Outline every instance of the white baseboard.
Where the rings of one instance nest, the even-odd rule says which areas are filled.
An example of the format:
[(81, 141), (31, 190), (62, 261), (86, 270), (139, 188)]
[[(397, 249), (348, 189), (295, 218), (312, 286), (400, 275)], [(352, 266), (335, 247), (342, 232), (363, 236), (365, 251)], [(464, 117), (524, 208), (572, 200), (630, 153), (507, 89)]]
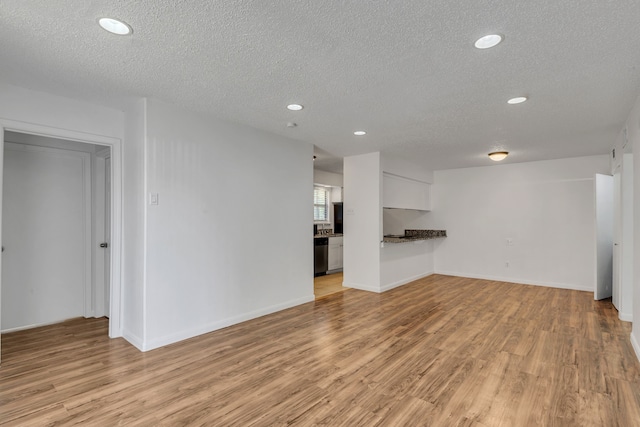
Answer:
[[(1, 329), (0, 333), (5, 334), (3, 333), (8, 333), (31, 329), (40, 327), (53, 325), (61, 323), (70, 320), (75, 319), (73, 318), (68, 318), (66, 319), (58, 320), (33, 324), (22, 326), (5, 329)], [(80, 318), (84, 316), (81, 315), (75, 318)]]
[(436, 270), (435, 274), (477, 279), (512, 283), (556, 288), (591, 292), (595, 291), (592, 287), (588, 287), (576, 285), (551, 282), (533, 281), (525, 279), (515, 278), (473, 274), (448, 271), (440, 271)]
[(630, 339), (631, 343), (636, 355), (636, 356), (640, 362), (640, 344), (636, 339), (634, 334), (632, 333), (631, 332)]
[(620, 320), (628, 322), (632, 322), (633, 321), (633, 317), (631, 313), (625, 313), (619, 312), (619, 314), (618, 316)]
[(138, 349), (138, 350), (143, 351), (144, 345), (144, 343), (142, 339), (129, 331), (125, 330), (122, 335), (123, 338), (128, 342)]
[(392, 289), (412, 282), (423, 278), (426, 277), (433, 275), (435, 273), (432, 271), (429, 272), (421, 274), (408, 278), (388, 284), (382, 286), (381, 288), (381, 292), (384, 292)]
[(200, 335), (263, 316), (309, 302), (315, 301), (315, 297), (312, 293), (312, 295), (267, 307), (257, 310), (229, 318), (213, 322), (194, 328), (178, 332), (143, 342), (141, 347), (135, 346), (145, 352)]
[(381, 293), (412, 282), (431, 275), (435, 272), (428, 272), (410, 277), (399, 281), (384, 285), (378, 288), (374, 286), (366, 285), (355, 283), (343, 282), (343, 286), (345, 287), (377, 293)]
[(351, 288), (360, 290), (372, 292), (379, 293), (381, 292), (380, 288), (375, 287), (373, 286), (347, 282), (342, 282), (343, 287)]

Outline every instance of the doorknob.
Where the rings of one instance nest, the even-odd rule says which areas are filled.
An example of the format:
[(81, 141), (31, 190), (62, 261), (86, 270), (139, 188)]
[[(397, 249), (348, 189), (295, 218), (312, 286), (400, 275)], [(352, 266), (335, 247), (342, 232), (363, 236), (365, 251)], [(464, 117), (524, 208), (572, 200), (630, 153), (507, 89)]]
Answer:
[(98, 245), (100, 246), (98, 247), (102, 248), (106, 248), (108, 247), (108, 243), (104, 242)]

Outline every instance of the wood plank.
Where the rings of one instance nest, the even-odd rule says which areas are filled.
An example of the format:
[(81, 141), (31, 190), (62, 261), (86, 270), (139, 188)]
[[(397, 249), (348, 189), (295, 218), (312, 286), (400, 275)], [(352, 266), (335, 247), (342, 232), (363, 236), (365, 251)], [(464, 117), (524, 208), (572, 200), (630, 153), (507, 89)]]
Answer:
[(326, 425), (336, 426), (433, 425), (484, 426), (511, 425), (640, 425), (640, 367), (629, 341), (631, 324), (619, 321), (610, 301), (594, 301), (592, 293), (434, 275), (381, 294), (352, 290), (331, 294), (313, 302), (142, 354), (122, 339), (109, 340), (107, 319), (75, 319), (64, 323), (3, 335), (0, 374), (0, 425), (232, 425), (245, 426)]

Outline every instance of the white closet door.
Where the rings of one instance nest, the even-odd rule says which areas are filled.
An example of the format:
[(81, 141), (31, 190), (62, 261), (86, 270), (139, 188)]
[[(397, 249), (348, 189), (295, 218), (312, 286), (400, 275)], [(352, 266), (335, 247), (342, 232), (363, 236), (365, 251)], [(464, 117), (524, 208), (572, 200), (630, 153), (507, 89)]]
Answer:
[(88, 153), (7, 143), (5, 147), (3, 217), (2, 229), (4, 246), (2, 280), (2, 329), (6, 331), (51, 323), (85, 315), (86, 286), (90, 280), (90, 258), (87, 266), (90, 213), (90, 189), (90, 163)]

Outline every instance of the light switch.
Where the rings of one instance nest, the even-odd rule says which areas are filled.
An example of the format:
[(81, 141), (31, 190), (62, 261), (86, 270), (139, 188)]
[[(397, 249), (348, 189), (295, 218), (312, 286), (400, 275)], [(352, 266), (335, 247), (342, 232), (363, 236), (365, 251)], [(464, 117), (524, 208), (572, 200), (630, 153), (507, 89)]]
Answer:
[(513, 239), (511, 238), (507, 238), (506, 241), (507, 246), (513, 246)]
[(150, 193), (149, 196), (149, 204), (152, 205), (158, 205), (158, 193)]

